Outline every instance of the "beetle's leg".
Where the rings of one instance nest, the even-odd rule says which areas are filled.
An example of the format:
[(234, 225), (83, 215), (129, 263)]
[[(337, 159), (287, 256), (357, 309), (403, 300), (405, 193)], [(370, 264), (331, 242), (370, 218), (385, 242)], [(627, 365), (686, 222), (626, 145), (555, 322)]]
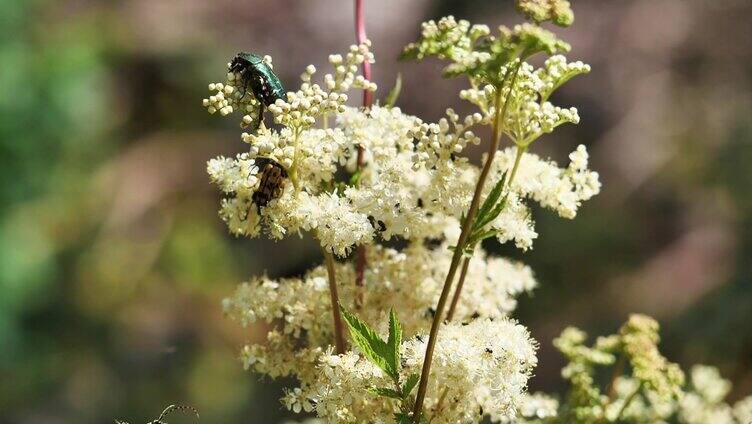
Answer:
[(242, 100), (245, 96), (247, 94), (248, 80), (247, 78), (243, 78), (243, 76), (243, 74), (241, 74), (241, 79), (242, 77), (243, 79), (243, 93), (239, 100)]
[(255, 131), (260, 127), (263, 120), (263, 116), (265, 109), (265, 105), (263, 101), (259, 101), (260, 106), (259, 109), (257, 118), (254, 127), (254, 131)]

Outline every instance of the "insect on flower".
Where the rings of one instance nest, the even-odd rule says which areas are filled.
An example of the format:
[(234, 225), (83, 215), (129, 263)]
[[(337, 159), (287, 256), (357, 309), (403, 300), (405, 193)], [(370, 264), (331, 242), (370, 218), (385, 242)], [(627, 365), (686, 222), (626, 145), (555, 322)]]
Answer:
[(257, 206), (259, 210), (267, 205), (272, 200), (281, 194), (288, 174), (286, 170), (277, 162), (268, 158), (260, 157), (255, 159), (259, 167), (260, 180), (258, 188), (252, 195), (252, 200)]
[(247, 95), (247, 90), (250, 85), (253, 95), (260, 101), (260, 108), (257, 121), (253, 129), (259, 126), (263, 117), (264, 108), (272, 104), (278, 99), (285, 100), (285, 96), (286, 92), (279, 78), (273, 71), (270, 65), (260, 56), (256, 54), (247, 52), (239, 52), (231, 62), (229, 67), (229, 71), (239, 74), (243, 85), (243, 96)]

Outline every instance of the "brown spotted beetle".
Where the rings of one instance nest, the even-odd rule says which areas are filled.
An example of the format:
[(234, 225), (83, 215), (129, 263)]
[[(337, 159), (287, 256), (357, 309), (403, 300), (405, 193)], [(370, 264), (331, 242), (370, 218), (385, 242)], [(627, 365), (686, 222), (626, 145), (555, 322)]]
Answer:
[(252, 195), (252, 200), (257, 206), (257, 211), (266, 206), (272, 200), (280, 196), (284, 187), (286, 179), (288, 175), (284, 167), (272, 159), (263, 157), (259, 157), (254, 160), (259, 168), (260, 182), (257, 190)]

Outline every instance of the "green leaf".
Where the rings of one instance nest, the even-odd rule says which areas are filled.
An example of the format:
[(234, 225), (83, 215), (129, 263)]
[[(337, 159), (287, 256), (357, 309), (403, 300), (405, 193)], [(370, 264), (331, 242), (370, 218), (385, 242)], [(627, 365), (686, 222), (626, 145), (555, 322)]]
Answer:
[(391, 351), (386, 344), (370, 326), (348, 311), (340, 305), (343, 317), (348, 326), (352, 341), (362, 352), (368, 359), (384, 371), (388, 375), (394, 379), (398, 378), (397, 369), (392, 366)]
[(357, 186), (362, 176), (362, 169), (357, 169), (351, 176), (348, 182), (348, 186)]
[(385, 388), (381, 387), (382, 388), (370, 388), (369, 391), (374, 394), (379, 396), (396, 399), (401, 400), (402, 396), (398, 392), (394, 390), (389, 388)]
[(390, 309), (389, 324), (389, 334), (387, 342), (387, 347), (389, 350), (389, 358), (390, 366), (396, 371), (398, 371), (400, 367), (400, 348), (402, 340), (402, 329), (396, 314), (393, 308)]
[(466, 251), (469, 247), (471, 253), (475, 245), (480, 242), (486, 239), (494, 236), (498, 234), (498, 230), (492, 229), (490, 230), (479, 230), (471, 235), (471, 236), (465, 245), (467, 246)]
[(384, 105), (390, 108), (394, 106), (401, 92), (402, 85), (402, 81), (401, 74), (398, 73), (395, 84), (386, 97)]
[(420, 377), (420, 375), (416, 373), (412, 373), (406, 380), (402, 389), (403, 394), (405, 397), (409, 396), (412, 391), (416, 386), (419, 381)]
[(506, 176), (506, 171), (502, 176), (497, 182), (489, 193), (487, 197), (484, 201), (477, 213), (475, 221), (473, 225), (473, 229), (480, 228), (483, 226), (478, 224), (478, 222), (486, 219), (487, 214), (491, 211), (496, 204), (502, 193), (505, 184)]
[(486, 214), (482, 219), (476, 220), (475, 224), (473, 228), (474, 231), (479, 231), (483, 229), (483, 227), (495, 219), (496, 219), (506, 206), (507, 202), (508, 192), (493, 208), (493, 209)]
[(404, 48), (398, 57), (398, 60), (402, 61), (409, 60), (419, 60), (420, 52), (417, 45), (413, 43)]

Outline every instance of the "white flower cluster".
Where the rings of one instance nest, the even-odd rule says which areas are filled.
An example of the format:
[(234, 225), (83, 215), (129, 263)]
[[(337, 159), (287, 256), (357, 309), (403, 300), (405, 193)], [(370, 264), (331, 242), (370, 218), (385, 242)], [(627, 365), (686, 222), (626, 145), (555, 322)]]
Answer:
[(472, 68), (491, 59), (491, 55), (487, 52), (474, 51), (473, 46), (475, 41), (490, 34), (490, 30), (488, 26), (480, 24), (471, 25), (469, 21), (462, 19), (458, 21), (452, 16), (442, 17), (438, 22), (431, 20), (424, 22), (421, 26), (422, 43), (410, 43), (405, 50), (417, 49), (416, 59), (421, 59), (427, 55), (438, 54), (443, 58), (450, 58), (454, 63), (448, 66), (445, 71), (459, 73)]
[(568, 62), (565, 56), (561, 55), (555, 55), (548, 58), (545, 62), (543, 67), (539, 68), (534, 71), (536, 81), (540, 81), (541, 85), (535, 87), (542, 99), (547, 100), (551, 94), (569, 80), (574, 77), (581, 74), (590, 73), (591, 66), (580, 61)]
[[(465, 160), (451, 156), (454, 146), (464, 147), (468, 139), (477, 137), (466, 129), (465, 125), (473, 125), (483, 120), (479, 113), (465, 119), (465, 124), (460, 124), (454, 112), (449, 111), (450, 121), (443, 120), (438, 124), (426, 124), (405, 116), (393, 109), (391, 113), (384, 113), (382, 108), (374, 107), (371, 118), (351, 112), (342, 123), (344, 132), (366, 147), (374, 145), (373, 137), (381, 142), (386, 139), (383, 128), (395, 129), (391, 133), (396, 147), (391, 149), (377, 148), (382, 152), (389, 152), (388, 156), (374, 154), (374, 164), (367, 179), (360, 186), (348, 188), (345, 193), (357, 208), (384, 225), (382, 237), (389, 238), (393, 235), (411, 238), (436, 234), (437, 223), (447, 222), (447, 218), (460, 218), (458, 212), (467, 210), (479, 169)], [(520, 248), (529, 248), (536, 237), (529, 210), (522, 200), (529, 197), (566, 218), (574, 218), (581, 203), (600, 193), (600, 184), (597, 173), (588, 169), (588, 155), (584, 146), (580, 146), (570, 156), (571, 164), (566, 168), (559, 168), (555, 162), (542, 160), (537, 155), (525, 153), (521, 159), (508, 201), (508, 205), (492, 226), (500, 231), (498, 237), (502, 243), (513, 239)], [(497, 154), (493, 167), (495, 178), (487, 186), (487, 190), (514, 166), (516, 149), (511, 148)], [(416, 143), (410, 144), (411, 136), (416, 137)], [(450, 129), (449, 122), (454, 122), (455, 130)], [(353, 115), (361, 117), (354, 120)]]
[[(352, 107), (345, 108), (344, 112), (337, 116), (337, 125), (344, 133), (346, 139), (351, 140), (351, 149), (359, 146), (363, 148), (365, 161), (370, 165), (366, 171), (374, 169), (378, 170), (379, 166), (393, 161), (410, 159), (400, 155), (412, 152), (413, 139), (411, 131), (422, 122), (416, 117), (404, 114), (396, 107), (389, 108), (385, 107), (374, 106), (365, 112), (358, 108)], [(355, 171), (355, 155), (351, 153), (347, 168), (351, 172)]]
[[(509, 319), (477, 319), (468, 324), (449, 324), (443, 330), (438, 340), (435, 355), (436, 366), (433, 370), (429, 393), (436, 393), (426, 401), (426, 413), (436, 423), (476, 422), (486, 416), (495, 422), (515, 417), (517, 409), (522, 403), (530, 373), (537, 363), (536, 344), (530, 337), (526, 328)], [(370, 387), (388, 385), (388, 381), (379, 368), (350, 351), (343, 356), (329, 355), (322, 358), (320, 390), (311, 394), (317, 415), (329, 419), (330, 423), (391, 422), (377, 417), (386, 417), (395, 411), (386, 400), (356, 395), (367, 392)], [(402, 346), (405, 375), (420, 371), (426, 347), (426, 336), (416, 336), (403, 342)]]
[(287, 93), (287, 101), (277, 100), (270, 108), (276, 123), (281, 124), (287, 127), (300, 128), (313, 125), (318, 117), (333, 113), (341, 113), (348, 98), (346, 92), (352, 88), (376, 91), (376, 85), (357, 73), (359, 65), (365, 62), (374, 62), (374, 57), (370, 50), (370, 40), (358, 45), (353, 45), (343, 59), (341, 55), (331, 55), (328, 60), (336, 72), (324, 76), (324, 87), (311, 81), (316, 71), (314, 65), (309, 65), (301, 76), (303, 83), (298, 91)]
[(243, 153), (237, 155), (235, 160), (221, 156), (210, 160), (207, 165), (207, 171), (212, 182), (218, 185), (225, 194), (238, 193), (242, 195), (249, 196), (258, 188), (258, 174), (259, 168), (253, 158), (248, 153)]
[[(748, 424), (752, 418), (752, 395), (741, 400), (732, 406), (723, 401), (731, 389), (731, 382), (722, 378), (717, 368), (703, 365), (697, 365), (692, 368), (690, 375), (690, 386), (679, 400), (669, 401), (661, 399), (652, 392), (634, 397), (622, 412), (622, 418), (628, 421), (640, 423), (673, 421), (674, 416), (676, 421), (682, 424)], [(638, 383), (636, 379), (623, 377), (616, 380), (615, 385), (616, 398), (607, 411), (608, 416), (614, 417), (625, 406), (625, 402), (638, 390)]]
[[(496, 422), (514, 417), (522, 401), (532, 369), (537, 365), (536, 344), (530, 337), (526, 328), (513, 321), (505, 319), (477, 319), (466, 325), (458, 324), (448, 324), (439, 336), (435, 353), (435, 363), (441, 365), (432, 370), (433, 379), (429, 387), (429, 392), (442, 394), (445, 390), (450, 401), (440, 405), (438, 400), (426, 403), (426, 409), (435, 415), (434, 422), (442, 423), (475, 422), (484, 415)], [(415, 338), (406, 343), (407, 366), (420, 369), (426, 342)]]
[(518, 414), (517, 419), (503, 422), (528, 423), (535, 423), (546, 422), (550, 419), (554, 418), (558, 415), (559, 401), (543, 393), (525, 394), (518, 409)]
[[(502, 91), (502, 104), (507, 104), (503, 130), (518, 146), (527, 146), (544, 134), (552, 132), (558, 126), (567, 123), (579, 123), (579, 117), (576, 107), (564, 108), (551, 104), (548, 99), (553, 92), (573, 77), (590, 71), (590, 66), (579, 61), (568, 63), (563, 55), (554, 55), (546, 60), (543, 67), (536, 69), (528, 63), (517, 63), (502, 68), (501, 73), (513, 75), (517, 64), (520, 66), (515, 79), (514, 85), (505, 85)], [(478, 106), (485, 114), (487, 119), (495, 114), (494, 100), (496, 96), (496, 88), (491, 85), (461, 90), (460, 97)]]
[(373, 229), (367, 215), (354, 210), (349, 200), (335, 193), (322, 193), (318, 195), (312, 195), (305, 191), (296, 193), (292, 190), (287, 190), (282, 197), (271, 203), (263, 212), (268, 219), (268, 225), (269, 235), (274, 238), (281, 238), (290, 233), (309, 231), (314, 233), (316, 237), (324, 248), (340, 256), (344, 256), (348, 254), (353, 245), (367, 244), (372, 240)]
[(440, 119), (438, 123), (421, 123), (411, 134), (417, 141), (414, 158), (415, 168), (422, 165), (430, 168), (438, 166), (452, 160), (453, 156), (461, 153), (469, 143), (478, 145), (482, 140), (469, 129), (479, 123), (490, 124), (490, 117), (485, 117), (477, 112), (467, 116), (462, 121), (452, 109), (446, 109), (447, 118)]
[[(598, 173), (588, 169), (588, 154), (585, 146), (581, 145), (569, 155), (570, 163), (567, 168), (559, 168), (555, 162), (542, 159), (534, 154), (524, 153), (520, 161), (516, 176), (512, 183), (512, 191), (521, 197), (533, 199), (543, 207), (555, 211), (563, 218), (572, 219), (576, 216), (577, 211), (581, 204), (599, 193), (601, 186)], [(492, 170), (496, 175), (496, 181), (513, 166), (517, 152), (516, 148), (508, 148), (496, 155)]]
[[(367, 295), (359, 315), (368, 322), (383, 322), (390, 307), (399, 310), (405, 334), (412, 335), (426, 330), (432, 317), (431, 309), (438, 299), (452, 253), (442, 246), (433, 249), (420, 244), (412, 244), (402, 251), (376, 246), (368, 251), (369, 266), (364, 277)], [(326, 318), (331, 314), (326, 269), (320, 265), (301, 278), (293, 278), (276, 281), (260, 277), (240, 286), (234, 297), (225, 300), (225, 310), (245, 325), (259, 321), (270, 322), (284, 318), (284, 333), (297, 337), (304, 333), (310, 345), (326, 347), (332, 338), (331, 320)], [(470, 262), (463, 294), (454, 317), (459, 321), (468, 321), (475, 318), (503, 318), (516, 308), (516, 297), (535, 288), (537, 284), (530, 267), (503, 258), (489, 257), (479, 248)], [(355, 278), (352, 263), (337, 263), (335, 272), (341, 281), (350, 281)], [(349, 284), (342, 286), (339, 294), (344, 304), (354, 302), (356, 288)]]
[[(280, 322), (278, 329), (270, 332), (264, 345), (248, 345), (242, 354), (245, 366), (272, 377), (295, 375), (302, 383), (298, 388), (288, 391), (283, 401), (291, 410), (316, 410), (318, 414), (335, 422), (355, 422), (351, 413), (363, 418), (380, 410), (379, 416), (388, 416), (392, 406), (368, 395), (362, 388), (386, 378), (378, 368), (351, 351), (343, 357), (331, 355), (330, 349), (333, 333), (327, 275), (324, 267), (320, 266), (310, 271), (305, 277), (276, 280), (260, 277), (240, 286), (234, 297), (225, 300), (225, 311), (246, 325), (256, 322)], [(505, 317), (516, 308), (516, 296), (533, 289), (537, 284), (529, 267), (501, 258), (487, 258), (479, 248), (469, 267), (464, 292), (455, 315), (456, 322), (470, 322), (470, 325), (457, 325), (455, 332), (443, 333), (448, 341), (439, 344), (444, 359), (436, 363), (437, 384), (452, 384), (459, 392), (451, 393), (454, 400), (440, 416), (455, 417), (477, 415), (479, 404), (492, 416), (507, 416), (516, 405), (535, 359), (533, 345), (523, 327), (512, 323)], [(369, 266), (365, 274), (365, 296), (358, 314), (367, 322), (384, 325), (389, 307), (399, 310), (406, 340), (404, 347), (408, 369), (415, 371), (422, 359), (426, 331), (430, 325), (433, 307), (439, 295), (451, 255), (444, 247), (433, 249), (414, 243), (403, 251), (373, 246), (369, 251)], [(336, 274), (341, 281), (353, 281), (355, 272), (351, 263), (336, 264)], [(349, 284), (340, 286), (340, 299), (343, 304), (353, 304), (357, 295), (355, 286)], [(481, 385), (469, 376), (487, 373), (487, 384)], [(435, 390), (428, 399), (435, 406), (441, 393)], [(460, 377), (464, 378), (463, 388), (474, 387), (474, 391), (468, 392), (458, 386)], [(482, 356), (488, 360), (478, 362), (474, 355)], [(465, 331), (474, 336), (469, 342)], [(333, 370), (322, 377), (322, 370)], [(492, 356), (485, 349), (497, 352)]]
[[(504, 210), (490, 223), (490, 227), (498, 231), (497, 237), (500, 242), (514, 241), (517, 247), (524, 250), (531, 248), (534, 240), (538, 235), (535, 230), (530, 209), (525, 203), (524, 199), (532, 199), (543, 207), (555, 211), (562, 218), (573, 219), (582, 203), (599, 193), (601, 186), (598, 173), (588, 169), (588, 154), (585, 146), (581, 145), (569, 155), (570, 163), (568, 167), (562, 169), (553, 161), (545, 160), (534, 154), (522, 153), (514, 180), (512, 181)], [(504, 149), (496, 155), (491, 170), (492, 175), (486, 191), (490, 191), (490, 187), (507, 177), (515, 162), (518, 147)]]
[(752, 395), (740, 401), (733, 407), (723, 401), (731, 389), (731, 382), (722, 378), (716, 367), (697, 365), (692, 368), (690, 376), (693, 390), (685, 394), (678, 404), (679, 419), (682, 424), (716, 423), (721, 424), (745, 424), (752, 421)]

